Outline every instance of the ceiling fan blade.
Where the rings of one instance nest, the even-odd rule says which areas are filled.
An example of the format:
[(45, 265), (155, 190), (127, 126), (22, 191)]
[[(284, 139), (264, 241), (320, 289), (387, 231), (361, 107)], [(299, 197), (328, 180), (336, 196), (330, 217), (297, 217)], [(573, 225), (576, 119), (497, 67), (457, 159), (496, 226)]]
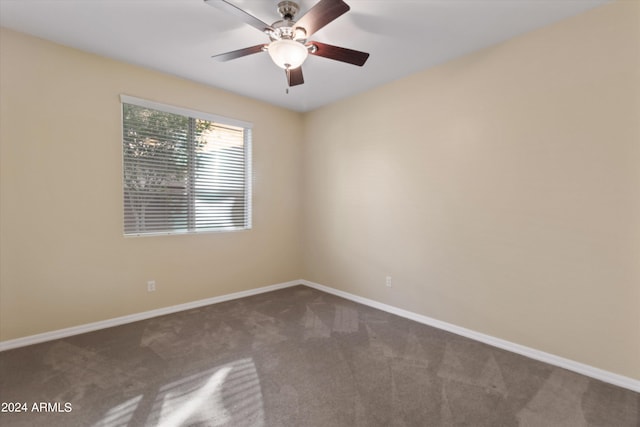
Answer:
[(316, 47), (309, 50), (309, 53), (315, 55), (359, 66), (363, 66), (369, 57), (369, 53), (354, 50), (313, 41), (307, 45), (314, 45)]
[(264, 51), (266, 44), (261, 44), (233, 51), (215, 55), (211, 57), (221, 61), (227, 61), (249, 55), (257, 53)]
[(226, 12), (234, 15), (240, 18), (244, 22), (263, 32), (268, 30), (272, 30), (272, 27), (264, 22), (243, 10), (228, 1), (224, 0), (204, 0), (205, 3), (209, 5), (217, 8)]
[(287, 69), (285, 70), (287, 78), (288, 84), (290, 87), (302, 84), (304, 83), (304, 80), (302, 71), (302, 67), (301, 66), (295, 69)]
[(343, 14), (350, 10), (350, 8), (343, 0), (321, 0), (308, 11), (296, 22), (295, 26), (300, 27), (305, 29), (307, 38)]

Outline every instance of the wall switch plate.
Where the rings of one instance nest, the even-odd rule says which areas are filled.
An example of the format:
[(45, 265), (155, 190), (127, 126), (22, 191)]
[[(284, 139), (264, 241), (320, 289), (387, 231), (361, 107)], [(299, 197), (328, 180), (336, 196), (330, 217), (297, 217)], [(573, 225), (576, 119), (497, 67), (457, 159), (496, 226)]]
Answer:
[(386, 276), (386, 286), (388, 287), (392, 287), (392, 277), (390, 276)]
[(147, 282), (147, 290), (148, 292), (152, 292), (156, 291), (156, 284), (155, 280), (151, 280)]

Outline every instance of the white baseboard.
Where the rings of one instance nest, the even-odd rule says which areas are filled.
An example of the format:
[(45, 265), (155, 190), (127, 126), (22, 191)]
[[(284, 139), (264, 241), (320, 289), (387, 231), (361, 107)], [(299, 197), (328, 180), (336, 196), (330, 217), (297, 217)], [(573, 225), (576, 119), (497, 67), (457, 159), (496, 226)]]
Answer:
[(87, 324), (0, 342), (0, 351), (8, 350), (107, 328), (200, 307), (295, 286), (300, 284), (396, 315), (477, 341), (559, 367), (640, 393), (640, 381), (538, 350), (458, 326), (399, 308), (306, 280), (295, 280), (272, 285), (196, 301)]
[(195, 301), (134, 314), (62, 329), (10, 340), (0, 341), (0, 351), (3, 351), (26, 346), (94, 331), (160, 316), (227, 301), (272, 291), (302, 284), (302, 280), (296, 280), (253, 289)]
[(435, 319), (362, 297), (306, 280), (301, 280), (303, 285), (328, 293), (402, 317), (443, 330), (481, 342), (499, 348), (559, 367), (640, 393), (640, 381), (568, 359), (518, 344), (478, 332)]

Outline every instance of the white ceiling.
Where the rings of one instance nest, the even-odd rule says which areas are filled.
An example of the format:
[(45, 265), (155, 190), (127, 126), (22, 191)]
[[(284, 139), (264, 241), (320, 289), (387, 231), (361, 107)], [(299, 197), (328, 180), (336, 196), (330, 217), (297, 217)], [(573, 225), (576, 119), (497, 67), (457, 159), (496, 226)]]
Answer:
[[(268, 42), (267, 36), (231, 15), (205, 4), (203, 0), (0, 0), (0, 25), (79, 49), (175, 75), (298, 111), (308, 111), (396, 79), (574, 15), (604, 3), (609, 0), (345, 0), (352, 9), (316, 33), (313, 40), (368, 52), (372, 55), (362, 68), (311, 55), (303, 66), (305, 84), (291, 88), (287, 95), (285, 73), (273, 64), (265, 52), (226, 62), (217, 62), (211, 55)], [(269, 24), (280, 19), (276, 11), (277, 0), (234, 0), (234, 4)], [(300, 16), (318, 0), (300, 0)]]

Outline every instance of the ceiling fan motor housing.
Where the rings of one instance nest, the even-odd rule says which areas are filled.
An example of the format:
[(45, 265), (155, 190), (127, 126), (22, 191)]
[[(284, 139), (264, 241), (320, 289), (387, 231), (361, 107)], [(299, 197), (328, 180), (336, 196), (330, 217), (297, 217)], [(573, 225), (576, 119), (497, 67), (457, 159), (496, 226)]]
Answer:
[(277, 8), (278, 13), (281, 15), (284, 20), (288, 21), (292, 21), (299, 10), (299, 5), (295, 2), (286, 0), (278, 3)]
[(304, 42), (306, 38), (306, 32), (304, 28), (294, 27), (295, 23), (294, 18), (299, 10), (298, 4), (292, 1), (287, 0), (279, 2), (277, 9), (283, 19), (275, 22), (271, 25), (271, 29), (266, 32), (272, 41), (284, 39), (293, 40)]

